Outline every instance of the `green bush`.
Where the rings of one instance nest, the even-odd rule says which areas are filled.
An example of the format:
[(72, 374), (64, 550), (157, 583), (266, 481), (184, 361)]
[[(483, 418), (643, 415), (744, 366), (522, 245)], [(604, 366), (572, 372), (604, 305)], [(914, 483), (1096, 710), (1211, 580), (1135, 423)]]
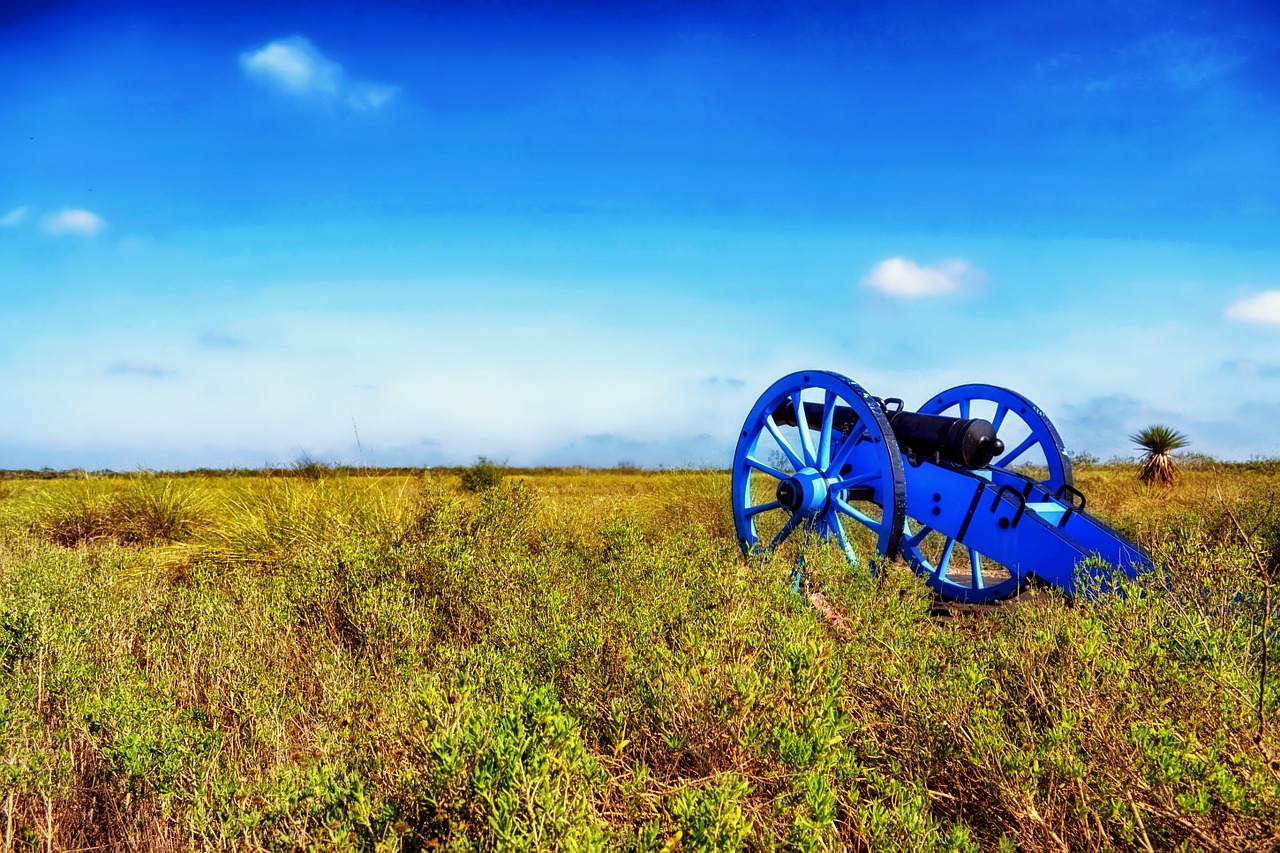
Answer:
[(485, 457), (481, 455), (476, 463), (461, 472), (461, 486), (464, 491), (471, 493), (483, 492), (495, 488), (503, 482), (504, 468)]

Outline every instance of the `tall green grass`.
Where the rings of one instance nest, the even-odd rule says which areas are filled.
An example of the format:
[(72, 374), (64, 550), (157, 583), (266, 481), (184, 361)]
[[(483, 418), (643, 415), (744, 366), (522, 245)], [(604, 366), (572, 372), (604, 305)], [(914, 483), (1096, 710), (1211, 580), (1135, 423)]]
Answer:
[(724, 475), (606, 472), (515, 477), (473, 494), (454, 476), (217, 478), (15, 481), (0, 505), (0, 831), (6, 849), (687, 850), (1275, 849), (1280, 832), (1280, 680), (1261, 682), (1262, 602), (1277, 551), (1270, 496), (1280, 485), (1276, 472), (1188, 470), (1176, 492), (1163, 496), (1134, 484), (1130, 472), (1097, 466), (1084, 477), (1092, 508), (1141, 539), (1167, 571), (1167, 581), (1084, 604), (1045, 594), (980, 617), (935, 620), (926, 588), (899, 565), (871, 577), (826, 550), (807, 545), (805, 570), (846, 618), (837, 631), (788, 590), (789, 562), (741, 559), (734, 544)]

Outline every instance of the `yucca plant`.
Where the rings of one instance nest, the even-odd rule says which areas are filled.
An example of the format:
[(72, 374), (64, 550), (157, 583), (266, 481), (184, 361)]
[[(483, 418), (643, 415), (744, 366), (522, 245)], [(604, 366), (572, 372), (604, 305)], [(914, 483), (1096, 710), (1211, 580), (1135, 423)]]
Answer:
[(1139, 479), (1143, 482), (1170, 485), (1175, 482), (1178, 471), (1172, 452), (1189, 446), (1189, 441), (1185, 434), (1165, 425), (1154, 423), (1129, 438), (1144, 451)]

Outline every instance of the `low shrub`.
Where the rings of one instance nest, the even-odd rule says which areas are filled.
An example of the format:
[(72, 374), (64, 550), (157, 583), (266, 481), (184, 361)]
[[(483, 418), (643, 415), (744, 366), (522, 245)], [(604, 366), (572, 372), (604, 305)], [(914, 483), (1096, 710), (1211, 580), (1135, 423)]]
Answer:
[(497, 487), (502, 483), (505, 469), (482, 455), (476, 463), (461, 472), (461, 486), (464, 491), (471, 493), (483, 492)]

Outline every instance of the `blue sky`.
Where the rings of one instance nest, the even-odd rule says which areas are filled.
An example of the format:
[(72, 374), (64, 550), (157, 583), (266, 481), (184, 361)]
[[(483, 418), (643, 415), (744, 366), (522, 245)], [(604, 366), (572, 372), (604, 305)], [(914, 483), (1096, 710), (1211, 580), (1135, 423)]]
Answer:
[(516, 464), (728, 464), (736, 432), (759, 392), (792, 369), (830, 368), (911, 405), (962, 381), (1008, 385), (1038, 402), (1074, 451), (1128, 455), (1127, 435), (1155, 421), (1186, 431), (1195, 450), (1233, 459), (1280, 455), (1280, 15), (1274, 3), (412, 3), (27, 3), (0, 6), (0, 467), (177, 468), (287, 463), (302, 454), (343, 463), (463, 464), (482, 454)]

